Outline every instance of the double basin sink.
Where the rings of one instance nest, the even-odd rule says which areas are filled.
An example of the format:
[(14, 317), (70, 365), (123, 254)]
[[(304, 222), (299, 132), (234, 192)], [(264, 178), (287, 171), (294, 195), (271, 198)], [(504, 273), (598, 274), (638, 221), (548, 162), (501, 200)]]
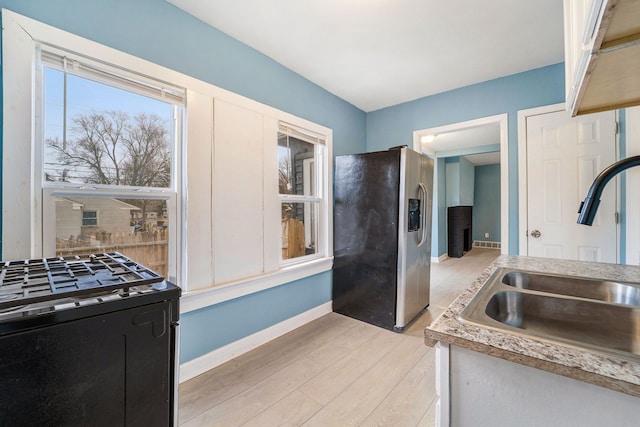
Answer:
[(459, 316), (461, 320), (484, 328), (495, 329), (521, 336), (537, 338), (640, 361), (640, 283), (620, 282), (534, 272), (499, 267)]

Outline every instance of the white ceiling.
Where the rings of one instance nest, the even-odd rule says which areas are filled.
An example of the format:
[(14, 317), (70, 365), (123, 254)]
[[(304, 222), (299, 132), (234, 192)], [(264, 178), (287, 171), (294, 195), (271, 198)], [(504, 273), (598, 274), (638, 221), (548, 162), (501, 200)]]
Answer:
[(488, 153), (469, 155), (463, 157), (476, 166), (483, 166), (487, 165), (500, 164), (500, 152), (492, 152)]
[[(500, 127), (499, 123), (491, 123), (438, 134), (432, 142), (428, 143), (422, 143), (426, 152), (436, 152), (441, 156), (448, 152), (461, 150), (478, 147), (500, 144)], [(463, 156), (472, 163), (477, 166), (487, 165), (500, 163), (500, 151), (486, 153), (467, 155)]]
[(372, 111), (456, 88), (552, 64), (563, 62), (562, 0), (249, 0), (166, 0), (172, 4), (257, 50), (366, 112)]
[(500, 126), (498, 122), (494, 123), (471, 127), (444, 133), (439, 133), (431, 143), (423, 143), (423, 147), (428, 149), (428, 151), (443, 152), (478, 146), (483, 146), (500, 144)]

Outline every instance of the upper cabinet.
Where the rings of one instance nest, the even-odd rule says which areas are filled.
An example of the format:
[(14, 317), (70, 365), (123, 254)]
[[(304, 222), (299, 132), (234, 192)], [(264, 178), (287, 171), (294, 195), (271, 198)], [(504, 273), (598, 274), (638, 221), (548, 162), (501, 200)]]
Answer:
[(567, 108), (573, 116), (614, 109), (640, 105), (640, 0), (564, 0), (565, 49), (566, 96)]

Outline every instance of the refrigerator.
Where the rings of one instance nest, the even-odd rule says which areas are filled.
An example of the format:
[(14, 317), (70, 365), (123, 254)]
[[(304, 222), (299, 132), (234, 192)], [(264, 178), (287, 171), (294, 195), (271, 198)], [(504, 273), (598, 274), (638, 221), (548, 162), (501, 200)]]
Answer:
[(433, 190), (433, 160), (404, 146), (391, 148), (387, 151), (338, 156), (335, 161), (335, 175), (333, 299), (333, 311), (400, 333), (429, 303), (431, 247), (431, 230)]

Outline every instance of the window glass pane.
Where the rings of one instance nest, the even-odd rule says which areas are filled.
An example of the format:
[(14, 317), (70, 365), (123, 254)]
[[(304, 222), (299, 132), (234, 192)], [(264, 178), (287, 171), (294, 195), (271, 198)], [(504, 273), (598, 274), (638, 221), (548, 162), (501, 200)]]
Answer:
[[(117, 251), (143, 265), (166, 277), (168, 270), (168, 216), (166, 200), (69, 197), (55, 197), (56, 229), (56, 255), (60, 256)], [(84, 222), (94, 220), (93, 224)]]
[(282, 259), (284, 260), (317, 253), (318, 217), (319, 207), (319, 203), (315, 202), (309, 202), (307, 203), (282, 203)]
[(122, 185), (144, 187), (170, 187), (172, 170), (174, 105), (107, 85), (50, 68), (44, 67), (44, 180), (48, 182), (60, 182), (86, 184)]
[(283, 133), (279, 133), (278, 138), (278, 156), (279, 178), (279, 193), (311, 196), (315, 196), (315, 181), (314, 152), (315, 146), (314, 144), (292, 137)]
[(83, 211), (82, 214), (82, 225), (85, 226), (94, 226), (98, 225), (97, 218), (97, 212), (95, 211)]

